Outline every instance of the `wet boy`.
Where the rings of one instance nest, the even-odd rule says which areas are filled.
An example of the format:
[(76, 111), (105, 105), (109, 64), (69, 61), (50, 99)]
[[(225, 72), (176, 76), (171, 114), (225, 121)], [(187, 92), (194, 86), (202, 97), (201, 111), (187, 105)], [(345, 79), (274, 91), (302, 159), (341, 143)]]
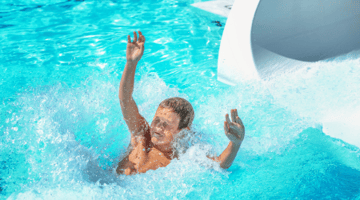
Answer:
[[(135, 31), (134, 34), (134, 39), (132, 43), (129, 34), (126, 53), (126, 58), (127, 62), (120, 82), (119, 95), (120, 103), (123, 116), (131, 134), (130, 150), (128, 155), (120, 161), (116, 170), (118, 174), (125, 174), (127, 175), (139, 173), (144, 173), (149, 170), (155, 170), (160, 167), (164, 167), (168, 165), (174, 157), (174, 151), (172, 144), (175, 136), (183, 129), (190, 129), (194, 116), (194, 112), (193, 108), (189, 102), (182, 98), (176, 97), (167, 99), (161, 102), (156, 112), (151, 125), (140, 115), (136, 104), (132, 97), (134, 82), (134, 77), (137, 64), (143, 55), (144, 49), (145, 38), (139, 30), (139, 40)], [(219, 163), (222, 168), (229, 168), (234, 160), (244, 138), (245, 132), (243, 123), (237, 114), (237, 109), (231, 110), (231, 122), (227, 113), (225, 116), (224, 129), (226, 134), (230, 141), (227, 147), (219, 157), (211, 158)]]

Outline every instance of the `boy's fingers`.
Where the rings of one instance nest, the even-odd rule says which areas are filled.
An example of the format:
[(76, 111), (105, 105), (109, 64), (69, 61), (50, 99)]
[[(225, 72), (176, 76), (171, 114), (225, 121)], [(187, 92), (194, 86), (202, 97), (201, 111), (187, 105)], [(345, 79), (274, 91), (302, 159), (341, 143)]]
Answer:
[(224, 122), (224, 129), (227, 134), (229, 131), (228, 123), (225, 121)]
[(225, 117), (228, 124), (232, 123), (231, 122), (229, 118), (229, 115), (227, 114), (226, 113)]
[(137, 35), (135, 31), (134, 32), (134, 40), (133, 41), (134, 43), (137, 42)]
[(138, 42), (142, 42), (142, 35), (140, 31), (139, 32), (138, 30), (139, 38)]
[(241, 121), (240, 117), (237, 116), (236, 118), (236, 122), (242, 126), (244, 126), (242, 120)]
[(131, 39), (129, 34), (128, 37), (128, 43), (131, 43)]
[(232, 122), (236, 122), (235, 110), (233, 109), (232, 108), (231, 113)]
[(225, 136), (226, 134), (229, 138), (229, 134), (230, 135), (232, 134), (229, 132), (225, 132)]
[(140, 40), (139, 41), (143, 43), (145, 43), (145, 39), (144, 35), (142, 35), (141, 31), (137, 31), (139, 32), (139, 36)]

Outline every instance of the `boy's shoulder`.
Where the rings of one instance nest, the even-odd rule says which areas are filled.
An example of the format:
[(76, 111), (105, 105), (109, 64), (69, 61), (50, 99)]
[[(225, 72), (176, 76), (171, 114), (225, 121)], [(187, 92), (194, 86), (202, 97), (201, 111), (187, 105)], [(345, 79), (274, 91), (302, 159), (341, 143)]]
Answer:
[(139, 124), (138, 127), (139, 127), (137, 131), (135, 133), (131, 134), (131, 144), (130, 148), (133, 149), (140, 145), (144, 146), (147, 150), (146, 151), (152, 146), (151, 143), (150, 127), (148, 123), (145, 120), (144, 123)]

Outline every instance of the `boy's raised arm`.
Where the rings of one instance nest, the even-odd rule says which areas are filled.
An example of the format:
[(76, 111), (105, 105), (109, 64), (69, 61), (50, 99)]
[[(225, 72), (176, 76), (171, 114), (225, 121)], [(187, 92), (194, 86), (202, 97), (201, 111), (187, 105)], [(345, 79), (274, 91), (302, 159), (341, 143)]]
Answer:
[(225, 115), (226, 121), (224, 122), (224, 126), (225, 134), (229, 139), (230, 141), (227, 147), (222, 153), (221, 155), (212, 159), (214, 160), (218, 162), (219, 162), (221, 167), (226, 169), (230, 167), (232, 164), (235, 158), (243, 140), (245, 135), (245, 128), (241, 120), (238, 116), (237, 111), (236, 109), (232, 109), (231, 114), (232, 122), (230, 121), (229, 116), (228, 114)]
[(125, 120), (132, 135), (132, 136), (137, 133), (141, 131), (141, 128), (145, 128), (147, 123), (145, 119), (141, 116), (139, 112), (136, 104), (132, 97), (133, 90), (134, 86), (134, 79), (136, 67), (138, 62), (141, 58), (144, 52), (144, 48), (145, 38), (139, 30), (139, 41), (137, 38), (136, 32), (134, 32), (134, 39), (132, 43), (129, 34), (128, 36), (128, 40), (126, 54), (126, 59), (127, 61), (122, 76), (119, 89), (119, 97), (122, 113)]

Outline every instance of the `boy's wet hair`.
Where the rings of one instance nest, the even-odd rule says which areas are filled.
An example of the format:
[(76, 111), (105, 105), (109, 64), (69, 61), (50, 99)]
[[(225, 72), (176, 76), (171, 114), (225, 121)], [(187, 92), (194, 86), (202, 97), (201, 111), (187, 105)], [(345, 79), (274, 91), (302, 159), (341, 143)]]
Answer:
[(159, 107), (168, 108), (170, 108), (176, 113), (180, 116), (180, 120), (179, 124), (178, 129), (182, 129), (188, 127), (190, 127), (194, 118), (194, 111), (192, 105), (186, 100), (182, 98), (178, 97), (173, 97), (164, 100), (160, 103)]

